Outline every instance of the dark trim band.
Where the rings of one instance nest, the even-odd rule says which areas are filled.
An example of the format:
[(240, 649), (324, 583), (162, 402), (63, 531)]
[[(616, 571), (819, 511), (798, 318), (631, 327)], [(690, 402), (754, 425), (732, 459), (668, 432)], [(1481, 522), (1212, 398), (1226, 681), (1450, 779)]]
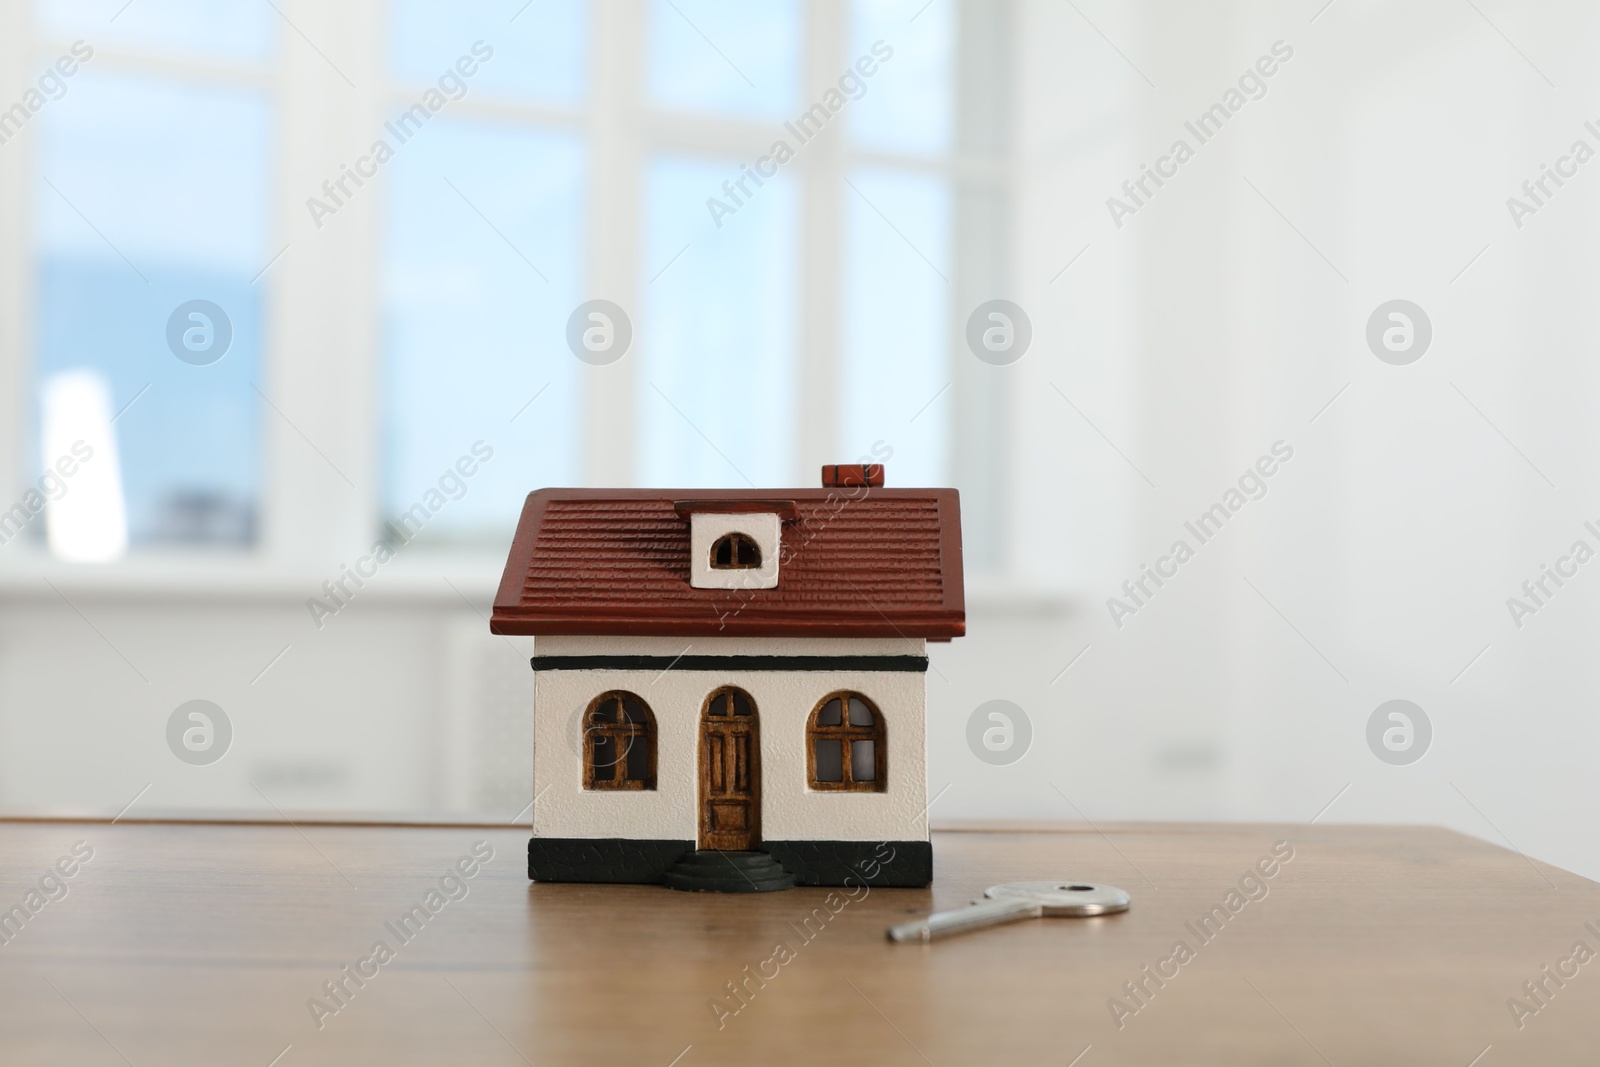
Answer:
[[(933, 861), (930, 841), (767, 841), (758, 846), (795, 878), (800, 886), (927, 887), (933, 879)], [(536, 882), (659, 883), (671, 867), (696, 848), (694, 841), (549, 838), (533, 837), (528, 844), (528, 876)]]
[(567, 670), (749, 671), (787, 670), (792, 671), (859, 671), (927, 673), (928, 657), (912, 655), (842, 655), (832, 656), (736, 655), (535, 655), (530, 661), (534, 671)]

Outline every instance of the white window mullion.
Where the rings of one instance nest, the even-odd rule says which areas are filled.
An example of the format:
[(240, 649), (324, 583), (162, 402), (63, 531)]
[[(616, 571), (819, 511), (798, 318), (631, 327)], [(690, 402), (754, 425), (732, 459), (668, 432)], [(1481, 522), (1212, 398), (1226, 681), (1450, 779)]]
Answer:
[[(0, 509), (9, 508), (31, 481), (27, 467), (29, 452), (25, 436), (31, 423), (28, 401), (31, 361), (28, 357), (32, 304), (32, 240), (28, 223), (32, 198), (30, 160), (31, 142), (37, 131), (24, 130), (0, 148)], [(21, 98), (37, 61), (29, 5), (21, 3), (0, 4), (0, 99), (7, 105)], [(10, 549), (13, 553), (28, 546), (21, 542)]]
[[(841, 194), (844, 162), (843, 142), (845, 122), (835, 122), (805, 146), (805, 175), (801, 224), (800, 360), (798, 369), (799, 485), (815, 485), (820, 465), (855, 459), (840, 454), (840, 431), (836, 416), (841, 388), (839, 351), (842, 341), (840, 281), (843, 261)], [(843, 0), (819, 0), (806, 7), (806, 80), (804, 98), (809, 103), (836, 86), (845, 51), (847, 15)]]
[[(958, 160), (978, 160), (976, 168), (957, 167), (949, 334), (952, 381), (950, 475), (963, 494), (963, 549), (969, 571), (1001, 571), (1006, 564), (1012, 410), (1015, 367), (995, 367), (977, 361), (965, 345), (966, 318), (982, 301), (1011, 297), (1011, 198), (1009, 188), (1011, 138), (1009, 133), (1012, 5), (985, 0), (959, 0), (956, 52), (955, 145)], [(998, 181), (983, 172), (997, 164), (1005, 177)]]
[(281, 564), (320, 566), (369, 539), (377, 528), (381, 473), (379, 461), (378, 255), (384, 191), (382, 171), (316, 226), (307, 208), (308, 197), (326, 198), (321, 185), (368, 148), (382, 125), (385, 99), (384, 34), (373, 29), (385, 25), (382, 0), (355, 0), (337, 5), (295, 0), (283, 4), (285, 15), (328, 56), (324, 59), (293, 31), (280, 32), (277, 105), (280, 147), (277, 236), (272, 253), (288, 248), (258, 283), (269, 287), (265, 379), (258, 385), (273, 405), (263, 412), (266, 464), (263, 553)]
[(646, 161), (639, 125), (646, 16), (642, 5), (592, 4), (589, 169), (587, 299), (608, 299), (623, 308), (633, 322), (633, 347), (622, 359), (605, 366), (586, 366), (585, 480), (591, 485), (628, 486), (635, 480), (636, 371), (640, 340), (639, 245), (641, 230), (641, 177)]

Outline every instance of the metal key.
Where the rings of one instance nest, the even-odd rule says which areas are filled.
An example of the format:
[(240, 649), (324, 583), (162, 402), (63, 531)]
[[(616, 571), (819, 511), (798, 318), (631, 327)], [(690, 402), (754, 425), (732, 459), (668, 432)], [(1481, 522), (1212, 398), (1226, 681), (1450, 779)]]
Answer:
[(1129, 909), (1131, 897), (1118, 887), (1079, 882), (1034, 881), (996, 885), (985, 890), (985, 897), (965, 907), (932, 914), (926, 918), (889, 927), (886, 934), (891, 941), (928, 941), (983, 927), (1043, 916), (1081, 917), (1121, 912)]

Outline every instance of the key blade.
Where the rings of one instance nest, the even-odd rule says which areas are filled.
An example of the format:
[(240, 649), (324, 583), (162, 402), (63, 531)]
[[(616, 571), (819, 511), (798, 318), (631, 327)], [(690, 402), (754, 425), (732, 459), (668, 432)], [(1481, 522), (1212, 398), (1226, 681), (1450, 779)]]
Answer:
[(987, 900), (965, 907), (932, 914), (924, 919), (895, 925), (888, 928), (886, 937), (895, 942), (919, 941), (925, 942), (984, 927), (1029, 918), (1038, 918), (1043, 912), (1038, 900), (1014, 899), (1010, 900)]

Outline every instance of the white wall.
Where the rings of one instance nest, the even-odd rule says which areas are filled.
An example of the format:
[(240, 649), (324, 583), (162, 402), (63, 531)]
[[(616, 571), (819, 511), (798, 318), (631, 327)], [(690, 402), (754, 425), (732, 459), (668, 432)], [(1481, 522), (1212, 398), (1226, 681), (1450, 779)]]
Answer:
[[(925, 676), (921, 673), (877, 671), (704, 671), (648, 669), (539, 671), (536, 677), (534, 763), (534, 833), (540, 837), (697, 840), (699, 806), (697, 768), (701, 707), (714, 690), (731, 684), (749, 692), (758, 717), (761, 767), (761, 837), (766, 840), (927, 840)], [(888, 765), (884, 792), (820, 792), (806, 788), (806, 723), (824, 696), (842, 689), (861, 693), (875, 704), (884, 718)], [(582, 788), (584, 710), (598, 694), (617, 689), (636, 693), (651, 707), (657, 726), (657, 789), (645, 791), (587, 791)], [(538, 638), (535, 642), (539, 655), (636, 654), (678, 656), (691, 644), (691, 655), (922, 655), (923, 642), (911, 640), (741, 639), (630, 639)]]
[[(1029, 486), (1016, 525), (1019, 552), (1074, 593), (1072, 613), (1043, 629), (1008, 611), (974, 613), (970, 638), (934, 660), (956, 684), (932, 690), (933, 784), (956, 780), (935, 817), (1070, 814), (1052, 780), (1091, 818), (1309, 819), (1345, 789), (1323, 820), (1442, 823), (1594, 876), (1600, 873), (1600, 832), (1586, 816), (1600, 796), (1588, 763), (1596, 742), (1592, 642), (1600, 584), (1585, 568), (1536, 617), (1514, 626), (1505, 599), (1579, 537), (1595, 514), (1594, 232), (1600, 170), (1590, 164), (1519, 231), (1504, 204), (1524, 179), (1584, 137), (1597, 31), (1591, 11), (1563, 6), (1333, 3), (1196, 5), (1087, 3), (1026, 5), (1018, 300), (1035, 313), (1035, 351), (1014, 367), (1020, 410), (1016, 459)], [(1296, 448), (1262, 500), (1250, 504), (1136, 616), (1117, 627), (1104, 603), (1279, 438)], [(1256, 99), (1119, 230), (1104, 203), (1280, 38), (1296, 50)], [(985, 769), (965, 756), (953, 719), (988, 695), (1010, 695), (1034, 715), (1040, 750), (1011, 768)], [(1365, 321), (1376, 305), (1399, 296), (1420, 303), (1434, 322), (1433, 348), (1410, 367), (1380, 363), (1364, 342)], [(1435, 727), (1431, 751), (1410, 767), (1381, 763), (1364, 740), (1368, 715), (1392, 697), (1419, 703)], [(1090, 650), (1053, 686), (1048, 680), (1087, 644)], [(1059, 281), (1050, 280), (1086, 243), (1090, 249)]]
[[(492, 581), (458, 572), (386, 575), (319, 630), (302, 602), (318, 588), (311, 576), (264, 578), (256, 588), (207, 589), (204, 583), (154, 575), (120, 587), (106, 585), (92, 567), (60, 567), (44, 581), (7, 583), (0, 606), (0, 808), (8, 812), (115, 814), (138, 796), (129, 817), (170, 812), (237, 813), (275, 819), (282, 812), (337, 812), (385, 816), (456, 812), (509, 821), (528, 805), (532, 640), (489, 636), (486, 622), (444, 584), (481, 591), (485, 611)], [(216, 703), (232, 723), (233, 739), (222, 759), (205, 767), (182, 764), (167, 747), (166, 723), (178, 705), (198, 698)]]

